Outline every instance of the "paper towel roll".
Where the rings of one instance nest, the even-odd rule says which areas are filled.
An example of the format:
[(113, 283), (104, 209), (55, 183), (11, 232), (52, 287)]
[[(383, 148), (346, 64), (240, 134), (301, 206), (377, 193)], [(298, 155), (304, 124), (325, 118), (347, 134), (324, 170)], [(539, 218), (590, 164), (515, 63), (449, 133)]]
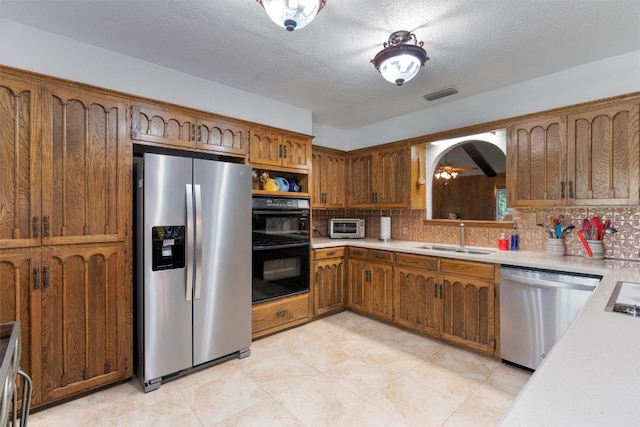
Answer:
[(391, 234), (391, 218), (388, 216), (383, 216), (382, 218), (381, 216), (380, 227), (380, 240), (381, 240), (385, 241), (390, 240)]

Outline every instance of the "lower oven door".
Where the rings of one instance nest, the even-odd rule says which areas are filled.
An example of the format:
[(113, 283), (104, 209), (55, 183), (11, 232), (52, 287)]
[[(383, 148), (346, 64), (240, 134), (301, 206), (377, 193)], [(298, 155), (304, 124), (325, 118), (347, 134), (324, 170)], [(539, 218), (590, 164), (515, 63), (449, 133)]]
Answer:
[(253, 247), (253, 283), (252, 302), (257, 303), (309, 291), (309, 277), (310, 247), (308, 243), (290, 245)]

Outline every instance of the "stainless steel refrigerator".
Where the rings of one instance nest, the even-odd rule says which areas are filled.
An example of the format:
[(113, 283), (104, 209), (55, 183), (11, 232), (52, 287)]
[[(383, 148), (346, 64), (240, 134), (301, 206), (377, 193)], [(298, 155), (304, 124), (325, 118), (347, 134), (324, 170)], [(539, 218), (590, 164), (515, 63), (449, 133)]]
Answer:
[(193, 158), (146, 153), (134, 164), (135, 224), (135, 334), (136, 350), (135, 371), (146, 392), (157, 389), (163, 381), (230, 358), (248, 356), (251, 339), (251, 168), (245, 165)]

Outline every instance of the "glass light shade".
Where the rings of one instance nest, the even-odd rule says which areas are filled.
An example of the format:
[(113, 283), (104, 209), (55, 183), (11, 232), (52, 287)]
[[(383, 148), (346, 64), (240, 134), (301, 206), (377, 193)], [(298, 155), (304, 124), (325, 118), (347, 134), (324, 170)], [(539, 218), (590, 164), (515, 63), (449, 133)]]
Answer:
[(257, 0), (263, 6), (269, 17), (273, 22), (289, 31), (296, 29), (303, 28), (311, 22), (322, 8), (327, 0)]
[(416, 56), (410, 54), (404, 53), (384, 60), (381, 64), (379, 70), (384, 79), (399, 86), (415, 77), (419, 71), (422, 64)]
[(407, 31), (396, 31), (390, 35), (389, 41), (383, 44), (384, 49), (377, 53), (373, 60), (371, 61), (385, 79), (400, 86), (415, 77), (428, 58), (426, 52), (422, 47), (423, 43), (418, 42), (414, 34)]

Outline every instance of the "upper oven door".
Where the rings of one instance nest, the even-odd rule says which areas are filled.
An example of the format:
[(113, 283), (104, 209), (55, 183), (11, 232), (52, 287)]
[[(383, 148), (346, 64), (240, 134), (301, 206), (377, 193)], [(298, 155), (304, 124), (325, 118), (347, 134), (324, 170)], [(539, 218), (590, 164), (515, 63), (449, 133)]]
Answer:
[(303, 210), (253, 210), (252, 231), (253, 248), (257, 249), (261, 248), (288, 247), (308, 245), (310, 240), (309, 233), (309, 211)]

